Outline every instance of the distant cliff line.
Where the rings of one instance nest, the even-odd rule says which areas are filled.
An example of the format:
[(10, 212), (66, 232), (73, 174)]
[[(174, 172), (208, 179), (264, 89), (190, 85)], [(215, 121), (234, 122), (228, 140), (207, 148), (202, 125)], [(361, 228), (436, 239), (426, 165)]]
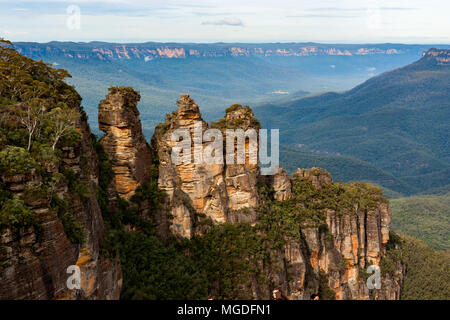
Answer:
[[(236, 43), (215, 43), (207, 44), (185, 43), (163, 43), (159, 42), (131, 43), (124, 44), (120, 43), (94, 42), (83, 43), (53, 41), (48, 43), (22, 42), (15, 43), (18, 52), (32, 58), (44, 55), (52, 55), (65, 57), (71, 59), (80, 59), (93, 58), (103, 60), (111, 59), (116, 60), (142, 60), (146, 62), (159, 58), (168, 59), (235, 57), (295, 57), (318, 56), (354, 56), (377, 55), (395, 55), (420, 53), (429, 49), (432, 45), (373, 44), (331, 44), (309, 43), (264, 43), (258, 44)], [(450, 47), (445, 45), (439, 47)]]

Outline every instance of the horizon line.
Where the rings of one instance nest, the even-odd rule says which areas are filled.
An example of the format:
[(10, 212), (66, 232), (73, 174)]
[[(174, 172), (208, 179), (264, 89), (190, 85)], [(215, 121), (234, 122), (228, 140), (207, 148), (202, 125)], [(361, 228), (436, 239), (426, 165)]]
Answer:
[[(13, 43), (35, 43), (39, 44), (62, 43), (87, 44), (97, 43), (116, 44), (125, 44), (129, 45), (134, 44), (173, 44), (196, 45), (217, 45), (221, 44), (224, 45), (231, 44), (250, 45), (273, 44), (303, 44), (326, 45), (371, 45), (369, 46), (378, 45), (393, 45), (416, 46), (426, 46), (435, 45), (450, 46), (450, 43), (413, 43), (391, 42), (339, 42), (317, 41), (319, 42), (311, 41), (279, 41), (275, 42), (271, 41), (267, 42), (240, 42), (242, 41), (230, 42), (219, 41), (211, 42), (204, 42), (164, 41), (153, 41), (155, 40), (133, 42), (123, 41), (109, 41), (101, 40), (79, 41), (65, 40), (37, 41), (17, 41), (9, 40)], [(6, 40), (8, 39), (4, 38), (2, 39)]]

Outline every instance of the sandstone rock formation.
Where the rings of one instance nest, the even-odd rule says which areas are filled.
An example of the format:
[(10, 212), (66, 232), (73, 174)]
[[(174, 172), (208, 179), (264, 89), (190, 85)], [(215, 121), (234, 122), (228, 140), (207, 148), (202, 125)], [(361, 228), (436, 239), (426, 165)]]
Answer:
[(112, 88), (106, 98), (99, 104), (98, 118), (100, 130), (104, 131), (105, 135), (100, 142), (103, 146), (105, 151), (109, 156), (115, 175), (115, 187), (119, 195), (127, 200), (131, 197), (138, 186), (143, 184), (149, 180), (150, 170), (152, 159), (152, 154), (142, 133), (142, 130), (137, 104), (141, 96), (131, 88)]
[[(207, 231), (202, 223), (205, 219), (217, 224), (246, 222), (253, 226), (257, 225), (264, 206), (270, 202), (287, 203), (298, 209), (307, 206), (308, 190), (328, 192), (324, 196), (339, 199), (340, 194), (329, 173), (320, 168), (298, 169), (290, 178), (282, 167), (272, 176), (261, 176), (258, 165), (250, 162), (250, 158), (258, 155), (250, 140), (245, 140), (245, 161), (241, 164), (195, 162), (216, 142), (206, 139), (204, 134), (207, 129), (215, 129), (220, 133), (226, 133), (227, 129), (254, 129), (256, 134), (261, 127), (249, 107), (237, 105), (228, 108), (224, 118), (209, 125), (202, 118), (199, 108), (188, 95), (183, 95), (178, 102), (178, 110), (166, 116), (166, 121), (156, 127), (152, 142), (159, 161), (158, 185), (167, 195), (156, 224), (165, 227), (167, 214), (171, 215), (170, 229), (176, 237), (189, 238)], [(57, 184), (56, 194), (68, 204), (66, 210), (70, 211), (83, 228), (83, 243), (77, 245), (70, 242), (60, 218), (51, 210), (50, 199), (42, 198), (33, 199), (28, 204), (42, 223), (41, 233), (32, 227), (16, 232), (9, 229), (3, 230), (0, 236), (0, 299), (119, 299), (122, 277), (119, 256), (112, 260), (99, 253), (104, 232), (103, 220), (96, 194), (99, 181), (99, 165), (87, 120), (83, 116), (77, 125), (82, 137), (77, 147), (63, 147), (63, 156), (60, 165), (46, 166), (46, 170), (56, 172), (62, 168), (73, 171), (78, 181), (86, 186), (88, 195), (75, 192), (70, 188), (70, 182), (64, 180)], [(389, 225), (391, 214), (387, 202), (377, 193), (364, 198), (357, 192), (347, 199), (350, 212), (341, 212), (332, 202), (313, 213), (322, 223), (304, 222), (297, 224), (299, 237), (291, 238), (281, 246), (270, 249), (268, 263), (260, 263), (258, 268), (265, 281), (252, 278), (250, 295), (257, 299), (270, 299), (270, 294), (266, 282), (281, 289), (291, 299), (305, 299), (327, 286), (338, 299), (399, 299), (403, 280), (403, 267), (400, 263), (394, 266), (394, 273), (382, 274), (380, 290), (368, 290), (365, 271), (369, 265), (381, 265), (389, 239)], [(144, 139), (137, 109), (138, 93), (129, 88), (113, 88), (99, 107), (100, 128), (106, 133), (100, 142), (114, 170), (113, 180), (108, 187), (108, 197), (113, 207), (119, 196), (127, 200), (150, 179), (153, 153)], [(28, 175), (1, 175), (1, 181), (12, 193), (19, 195), (32, 186), (39, 186), (43, 177), (35, 170)], [(177, 143), (171, 138), (177, 129), (186, 129), (192, 139), (190, 163), (175, 164), (172, 159), (173, 148)], [(81, 290), (68, 290), (66, 283), (69, 275), (66, 271), (71, 264), (81, 268)], [(304, 194), (298, 194), (298, 182), (309, 182)], [(226, 160), (226, 134), (220, 151)], [(232, 149), (237, 152), (238, 145), (233, 140)], [(321, 197), (312, 201), (321, 202)]]
[(314, 168), (306, 169), (297, 169), (293, 176), (294, 179), (298, 177), (306, 178), (306, 179), (310, 180), (315, 187), (320, 189), (324, 184), (328, 184), (332, 183), (332, 179), (330, 174), (327, 171), (317, 167), (312, 167)]
[[(355, 214), (339, 215), (332, 209), (326, 209), (326, 222), (329, 233), (332, 237), (332, 243), (327, 243), (326, 235), (317, 228), (304, 228), (303, 232), (310, 254), (309, 261), (316, 272), (324, 271), (328, 274), (330, 287), (335, 291), (337, 299), (369, 299), (369, 291), (365, 282), (360, 277), (360, 271), (371, 265), (380, 265), (380, 261), (386, 251), (386, 245), (389, 239), (389, 232), (388, 225), (391, 220), (391, 215), (388, 205), (381, 200), (375, 209), (369, 210), (361, 209), (355, 203)], [(329, 173), (318, 168), (305, 170), (300, 169), (294, 174), (294, 178), (299, 175), (311, 181), (315, 187), (319, 188), (324, 184), (332, 183)], [(391, 288), (384, 286), (382, 295), (399, 299), (396, 288)]]
[(289, 199), (291, 196), (291, 182), (287, 174), (286, 170), (280, 167), (277, 173), (272, 177), (272, 181), (271, 184), (274, 189), (274, 197), (276, 200), (280, 200), (280, 201)]
[[(381, 290), (369, 290), (366, 283), (367, 276), (366, 271), (369, 266), (374, 265), (379, 266), (386, 252), (387, 243), (389, 239), (388, 228), (391, 216), (387, 203), (380, 199), (375, 201), (375, 207), (370, 210), (355, 205), (353, 214), (343, 214), (331, 208), (324, 210), (325, 224), (317, 226), (306, 223), (300, 227), (301, 236), (299, 240), (290, 240), (279, 250), (272, 250), (270, 259), (271, 263), (260, 270), (272, 282), (273, 286), (279, 288), (292, 300), (308, 300), (312, 293), (317, 293), (325, 284), (334, 292), (336, 299), (344, 300), (349, 299), (365, 300), (370, 299), (399, 299), (401, 290), (404, 273), (403, 267), (400, 263), (394, 266), (394, 274), (381, 274)], [(300, 169), (289, 178), (292, 187), (298, 179), (307, 179), (316, 189), (332, 183), (329, 173), (321, 168)], [(270, 292), (265, 291), (264, 286), (257, 282), (251, 287), (254, 299), (270, 299)]]
[(423, 57), (428, 60), (435, 64), (443, 66), (447, 66), (450, 65), (450, 50), (446, 49), (439, 49), (433, 48), (426, 51), (428, 52), (423, 52)]
[[(171, 230), (177, 236), (190, 238), (197, 232), (196, 225), (199, 215), (209, 217), (215, 224), (245, 222), (256, 223), (258, 218), (256, 208), (261, 202), (258, 190), (258, 183), (266, 184), (273, 192), (274, 200), (286, 201), (292, 198), (294, 183), (300, 179), (311, 181), (312, 188), (320, 190), (333, 184), (331, 175), (321, 168), (299, 169), (289, 178), (284, 169), (280, 168), (274, 176), (264, 177), (259, 175), (258, 165), (243, 164), (223, 165), (199, 163), (175, 165), (171, 158), (171, 149), (176, 143), (171, 140), (171, 134), (178, 128), (188, 129), (194, 139), (195, 123), (202, 123), (202, 133), (208, 128), (217, 128), (225, 132), (226, 128), (259, 129), (259, 125), (250, 108), (236, 105), (228, 108), (225, 117), (209, 126), (203, 121), (198, 107), (188, 95), (183, 95), (178, 102), (178, 110), (166, 116), (166, 121), (156, 128), (152, 141), (159, 158), (159, 187), (169, 194), (167, 208), (173, 216)], [(334, 207), (322, 209), (325, 225), (313, 226), (306, 224), (301, 226), (301, 242), (291, 241), (281, 250), (275, 250), (271, 253), (273, 266), (264, 266), (260, 273), (266, 273), (274, 285), (279, 287), (292, 299), (309, 299), (310, 294), (317, 291), (322, 273), (327, 276), (325, 282), (335, 293), (337, 299), (399, 299), (402, 279), (402, 267), (398, 265), (395, 279), (385, 274), (382, 279), (382, 289), (369, 292), (364, 275), (368, 266), (379, 265), (386, 252), (386, 246), (389, 239), (388, 225), (391, 219), (391, 214), (387, 203), (379, 196), (375, 195), (373, 199), (374, 206), (369, 209), (361, 207), (355, 199), (352, 212), (347, 214), (338, 213)], [(271, 297), (258, 284), (255, 279), (252, 289), (252, 294), (255, 299), (267, 299)], [(205, 149), (211, 143), (202, 141), (202, 150), (192, 150), (193, 154)]]
[[(254, 212), (246, 212), (258, 204), (258, 198), (256, 184), (259, 170), (257, 164), (249, 164), (249, 140), (246, 141), (246, 164), (232, 164), (232, 165), (216, 163), (208, 164), (204, 162), (195, 163), (195, 158), (203, 153), (213, 143), (209, 141), (203, 141), (202, 135), (210, 127), (202, 118), (198, 107), (188, 95), (181, 95), (177, 111), (167, 115), (166, 121), (155, 128), (155, 133), (152, 139), (152, 143), (159, 157), (159, 187), (168, 194), (167, 208), (173, 216), (172, 229), (176, 235), (189, 238), (195, 233), (195, 218), (196, 212), (210, 219), (215, 223), (246, 221), (254, 220)], [(215, 128), (220, 130), (237, 127), (244, 129), (253, 128), (258, 129), (258, 124), (250, 109), (239, 105), (227, 110), (226, 117), (216, 124)], [(175, 165), (171, 158), (171, 149), (178, 143), (171, 139), (172, 133), (178, 129), (188, 130), (193, 138), (191, 147), (192, 161), (186, 164)], [(200, 135), (195, 133), (195, 126), (201, 126)], [(194, 148), (195, 143), (201, 144), (201, 148)]]

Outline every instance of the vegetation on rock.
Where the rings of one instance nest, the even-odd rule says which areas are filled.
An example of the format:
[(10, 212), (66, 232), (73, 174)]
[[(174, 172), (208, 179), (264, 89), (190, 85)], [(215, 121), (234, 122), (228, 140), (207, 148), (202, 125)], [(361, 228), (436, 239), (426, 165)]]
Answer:
[[(0, 177), (2, 181), (2, 196), (0, 202), (1, 211), (0, 228), (11, 228), (15, 230), (33, 225), (36, 232), (39, 228), (39, 217), (32, 211), (33, 207), (49, 201), (51, 206), (56, 205), (53, 201), (57, 186), (63, 178), (64, 173), (71, 189), (83, 197), (89, 197), (85, 187), (80, 183), (77, 175), (73, 172), (69, 172), (61, 166), (62, 148), (79, 145), (81, 137), (75, 126), (80, 116), (79, 106), (81, 98), (72, 86), (68, 85), (65, 80), (69, 75), (65, 70), (52, 68), (49, 64), (24, 57), (15, 51), (9, 42), (0, 40), (0, 135), (1, 139), (0, 150)], [(81, 243), (81, 226), (69, 212), (59, 216), (69, 239), (74, 243)], [(10, 192), (8, 186), (12, 183), (32, 184), (22, 193)]]

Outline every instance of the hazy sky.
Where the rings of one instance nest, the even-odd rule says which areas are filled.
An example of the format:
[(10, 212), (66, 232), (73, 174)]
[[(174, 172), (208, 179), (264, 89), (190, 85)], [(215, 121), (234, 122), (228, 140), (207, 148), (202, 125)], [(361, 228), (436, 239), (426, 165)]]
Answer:
[[(338, 1), (320, 0), (180, 0), (173, 1), (153, 0), (97, 0), (93, 1), (81, 0), (42, 0), (0, 0), (0, 36), (15, 41), (32, 41), (45, 42), (53, 40), (76, 41), (91, 41), (95, 40), (125, 42), (166, 41), (189, 42), (300, 42), (308, 41), (346, 43), (379, 42), (422, 43), (450, 44), (450, 0), (396, 0), (392, 1), (358, 0), (342, 0)], [(76, 16), (79, 9), (80, 19)]]

